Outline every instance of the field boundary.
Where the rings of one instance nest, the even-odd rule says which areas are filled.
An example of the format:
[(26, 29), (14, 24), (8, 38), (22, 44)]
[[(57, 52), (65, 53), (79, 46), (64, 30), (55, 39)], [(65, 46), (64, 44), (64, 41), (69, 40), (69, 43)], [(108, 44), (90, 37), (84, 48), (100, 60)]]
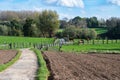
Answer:
[(48, 71), (46, 63), (43, 57), (41, 52), (40, 51), (40, 50), (33, 48), (35, 49), (32, 49), (36, 54), (38, 61), (38, 66), (37, 75), (36, 79), (39, 80), (48, 80), (49, 73), (49, 69)]
[(16, 62), (18, 59), (19, 61), (19, 59), (21, 55), (21, 51), (18, 51), (16, 55), (12, 60), (5, 64), (0, 65), (0, 72), (4, 71), (6, 69)]

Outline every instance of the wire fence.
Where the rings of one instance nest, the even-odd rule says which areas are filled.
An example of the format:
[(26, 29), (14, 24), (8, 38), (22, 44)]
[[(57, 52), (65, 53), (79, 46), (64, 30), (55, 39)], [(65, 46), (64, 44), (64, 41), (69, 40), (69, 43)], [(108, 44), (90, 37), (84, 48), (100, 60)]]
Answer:
[(81, 40), (77, 40), (68, 42), (56, 43), (41, 43), (43, 44), (35, 43), (29, 43), (31, 42), (25, 43), (17, 43), (19, 42), (11, 43), (1, 43), (0, 45), (0, 49), (14, 49), (27, 48), (31, 48), (29, 47), (34, 48), (40, 49), (45, 48), (47, 51), (49, 47), (57, 47), (61, 48), (63, 44), (64, 45), (70, 45), (79, 44), (77, 45), (84, 44), (82, 45), (87, 44), (94, 44), (92, 45), (97, 44), (112, 44), (110, 43), (114, 44), (118, 44), (116, 43), (120, 44), (120, 40), (116, 39), (117, 40), (111, 40), (105, 39), (107, 40), (88, 40), (90, 41), (86, 40), (82, 40), (82, 43), (81, 41), (80, 43)]

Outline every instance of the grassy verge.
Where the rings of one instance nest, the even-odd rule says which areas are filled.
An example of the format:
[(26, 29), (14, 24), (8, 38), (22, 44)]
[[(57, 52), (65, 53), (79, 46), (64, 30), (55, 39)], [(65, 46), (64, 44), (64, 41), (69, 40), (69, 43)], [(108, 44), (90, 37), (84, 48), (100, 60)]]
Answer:
[(5, 64), (0, 65), (0, 72), (4, 70), (16, 62), (19, 58), (21, 54), (22, 53), (18, 51), (17, 55), (9, 62)]
[(44, 60), (42, 55), (40, 51), (37, 49), (33, 49), (31, 50), (35, 50), (34, 51), (36, 54), (38, 59), (38, 63), (39, 67), (37, 73), (37, 80), (47, 80), (48, 76), (49, 76), (49, 72), (47, 68), (45, 60)]

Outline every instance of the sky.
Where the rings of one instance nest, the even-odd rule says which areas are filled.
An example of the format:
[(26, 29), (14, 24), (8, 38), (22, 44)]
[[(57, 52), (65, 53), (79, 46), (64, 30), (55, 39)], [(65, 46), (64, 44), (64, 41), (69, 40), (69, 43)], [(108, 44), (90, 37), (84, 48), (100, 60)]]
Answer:
[(47, 9), (48, 10), (53, 10), (57, 11), (58, 15), (59, 13), (59, 18), (62, 19), (66, 17), (66, 18), (71, 19), (69, 18), (74, 18), (75, 16), (86, 17), (91, 17), (95, 16), (99, 18), (100, 19), (102, 18), (107, 19), (111, 17), (120, 17), (120, 0), (0, 0), (0, 11), (10, 10), (17, 11), (25, 10), (40, 11)]

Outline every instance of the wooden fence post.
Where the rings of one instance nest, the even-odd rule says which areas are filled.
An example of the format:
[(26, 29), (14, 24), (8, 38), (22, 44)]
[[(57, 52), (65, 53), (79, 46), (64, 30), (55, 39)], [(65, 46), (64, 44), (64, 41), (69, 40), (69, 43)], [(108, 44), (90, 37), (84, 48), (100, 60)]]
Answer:
[(12, 49), (12, 45), (13, 44), (9, 43), (9, 48)]
[(15, 41), (13, 44), (14, 50), (15, 48)]
[(94, 45), (95, 43), (93, 38), (92, 44)]
[(102, 43), (104, 44), (104, 39), (102, 39)]
[(116, 38), (116, 42), (117, 44), (117, 40)]

